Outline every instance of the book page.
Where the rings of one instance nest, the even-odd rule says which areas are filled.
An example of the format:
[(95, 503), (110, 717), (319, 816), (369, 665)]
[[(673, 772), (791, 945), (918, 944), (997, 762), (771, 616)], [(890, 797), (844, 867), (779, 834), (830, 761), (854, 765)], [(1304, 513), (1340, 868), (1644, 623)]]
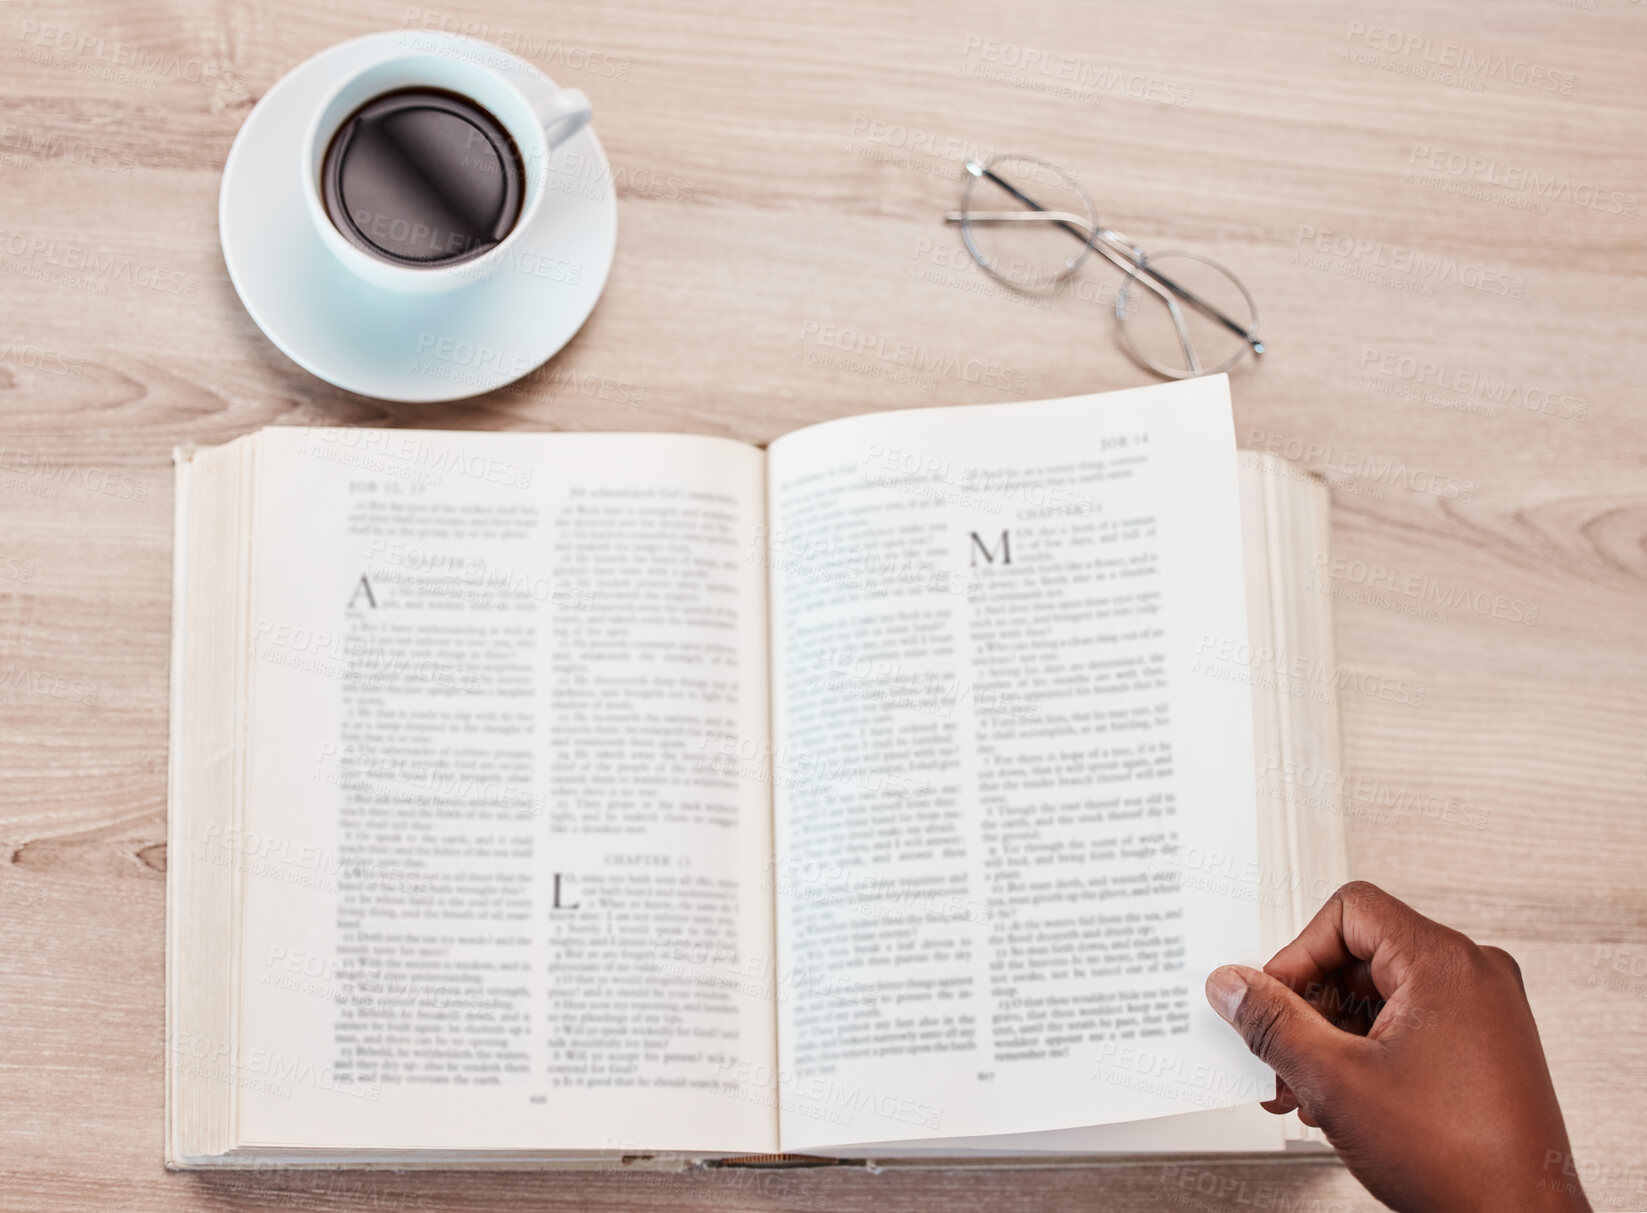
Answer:
[(1217, 963), (1261, 961), (1258, 915), (1239, 876), (1257, 863), (1250, 691), (1240, 661), (1247, 644), (1234, 438), (1226, 380), (1218, 377), (1097, 397), (861, 416), (803, 430), (772, 445), (768, 466), (774, 686), (775, 858), (779, 945), (781, 1130), (783, 1149), (1045, 1131), (1233, 1106), (1270, 1095), (1268, 1073), (1206, 1005), (1201, 983)]
[[(652, 435), (534, 435), (288, 428), (259, 435), (247, 686), (249, 767), (244, 829), (216, 844), (244, 873), (238, 1139), (248, 1144), (366, 1150), (772, 1150), (776, 1143), (775, 1093), (744, 1077), (773, 1066), (771, 898), (761, 879), (771, 842), (769, 788), (715, 768), (710, 739), (730, 734), (765, 738), (768, 718), (764, 576), (746, 541), (764, 517), (763, 454), (725, 439)], [(741, 974), (740, 983), (705, 984), (703, 958)]]

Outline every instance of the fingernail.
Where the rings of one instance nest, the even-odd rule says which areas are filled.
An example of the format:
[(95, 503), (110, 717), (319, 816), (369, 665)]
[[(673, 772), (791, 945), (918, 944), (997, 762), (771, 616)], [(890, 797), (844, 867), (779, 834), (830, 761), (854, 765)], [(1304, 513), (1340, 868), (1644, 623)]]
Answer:
[(1227, 964), (1216, 969), (1207, 978), (1205, 989), (1210, 1004), (1223, 1019), (1233, 1025), (1235, 1016), (1248, 990), (1248, 984), (1240, 968)]

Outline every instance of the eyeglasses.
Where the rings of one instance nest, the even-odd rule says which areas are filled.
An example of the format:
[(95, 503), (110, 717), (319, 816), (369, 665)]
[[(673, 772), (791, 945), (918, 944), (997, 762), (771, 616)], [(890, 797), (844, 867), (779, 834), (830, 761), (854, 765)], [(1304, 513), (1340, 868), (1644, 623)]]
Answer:
[[(1138, 362), (1164, 377), (1181, 379), (1227, 370), (1249, 352), (1260, 356), (1266, 348), (1257, 331), (1257, 308), (1251, 293), (1231, 271), (1204, 255), (1178, 250), (1149, 254), (1122, 233), (1099, 225), (1091, 198), (1071, 173), (1051, 163), (1010, 153), (983, 163), (968, 161), (961, 210), (947, 213), (946, 222), (959, 224), (965, 244), (980, 268), (1008, 286), (1023, 293), (1050, 295), (1064, 288), (1095, 250), (1127, 275), (1114, 298), (1121, 343)], [(1070, 252), (1071, 237), (1082, 247)]]

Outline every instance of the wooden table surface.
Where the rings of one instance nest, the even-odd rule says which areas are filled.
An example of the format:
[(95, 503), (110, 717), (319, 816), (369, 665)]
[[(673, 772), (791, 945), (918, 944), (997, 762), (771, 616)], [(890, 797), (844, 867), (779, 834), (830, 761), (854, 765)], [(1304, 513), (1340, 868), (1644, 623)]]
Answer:
[[(1338, 1166), (1223, 1165), (1189, 1177), (1154, 1166), (1048, 1172), (808, 1173), (673, 1178), (334, 1174), (213, 1178), (161, 1168), (165, 810), (173, 446), (215, 444), (271, 423), (702, 432), (761, 441), (823, 418), (864, 411), (1071, 394), (1149, 382), (1115, 342), (1105, 271), (1090, 268), (1083, 292), (1040, 309), (986, 290), (937, 217), (957, 199), (960, 161), (979, 151), (1026, 151), (1073, 167), (1095, 192), (1106, 220), (1141, 239), (1204, 250), (1240, 270), (1260, 302), (1270, 354), (1233, 374), (1239, 436), (1324, 469), (1335, 485), (1338, 637), (1344, 668), (1419, 685), (1418, 703), (1344, 691), (1346, 773), (1370, 812), (1350, 820), (1352, 870), (1520, 959), (1589, 1191), (1598, 1208), (1647, 1209), (1647, 400), (1647, 4), (1639, 0), (1506, 0), (1490, 5), (1167, 2), (750, 3), (461, 0), (453, 8), (305, 0), (0, 3), (0, 1206), (7, 1209), (542, 1208), (1366, 1209), (1373, 1200)], [(606, 294), (581, 334), (527, 386), (456, 404), (399, 407), (330, 388), (280, 355), (239, 305), (218, 249), (218, 175), (237, 128), (271, 83), (307, 56), (357, 33), (399, 27), (469, 29), (587, 91), (616, 173), (620, 242)], [(990, 367), (904, 383), (840, 354), (830, 326)]]

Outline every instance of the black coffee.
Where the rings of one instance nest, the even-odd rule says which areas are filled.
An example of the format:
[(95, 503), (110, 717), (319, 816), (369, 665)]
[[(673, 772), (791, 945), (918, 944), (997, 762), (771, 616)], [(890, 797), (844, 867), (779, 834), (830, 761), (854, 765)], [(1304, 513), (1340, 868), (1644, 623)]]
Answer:
[(513, 228), (521, 211), (525, 174), (517, 147), (502, 124), (483, 107), (463, 96), (431, 88), (411, 88), (388, 93), (369, 101), (348, 117), (333, 137), (321, 166), (321, 191), (328, 216), (343, 235), (360, 248), (389, 262), (416, 266), (443, 266), (475, 258), (501, 242)]

